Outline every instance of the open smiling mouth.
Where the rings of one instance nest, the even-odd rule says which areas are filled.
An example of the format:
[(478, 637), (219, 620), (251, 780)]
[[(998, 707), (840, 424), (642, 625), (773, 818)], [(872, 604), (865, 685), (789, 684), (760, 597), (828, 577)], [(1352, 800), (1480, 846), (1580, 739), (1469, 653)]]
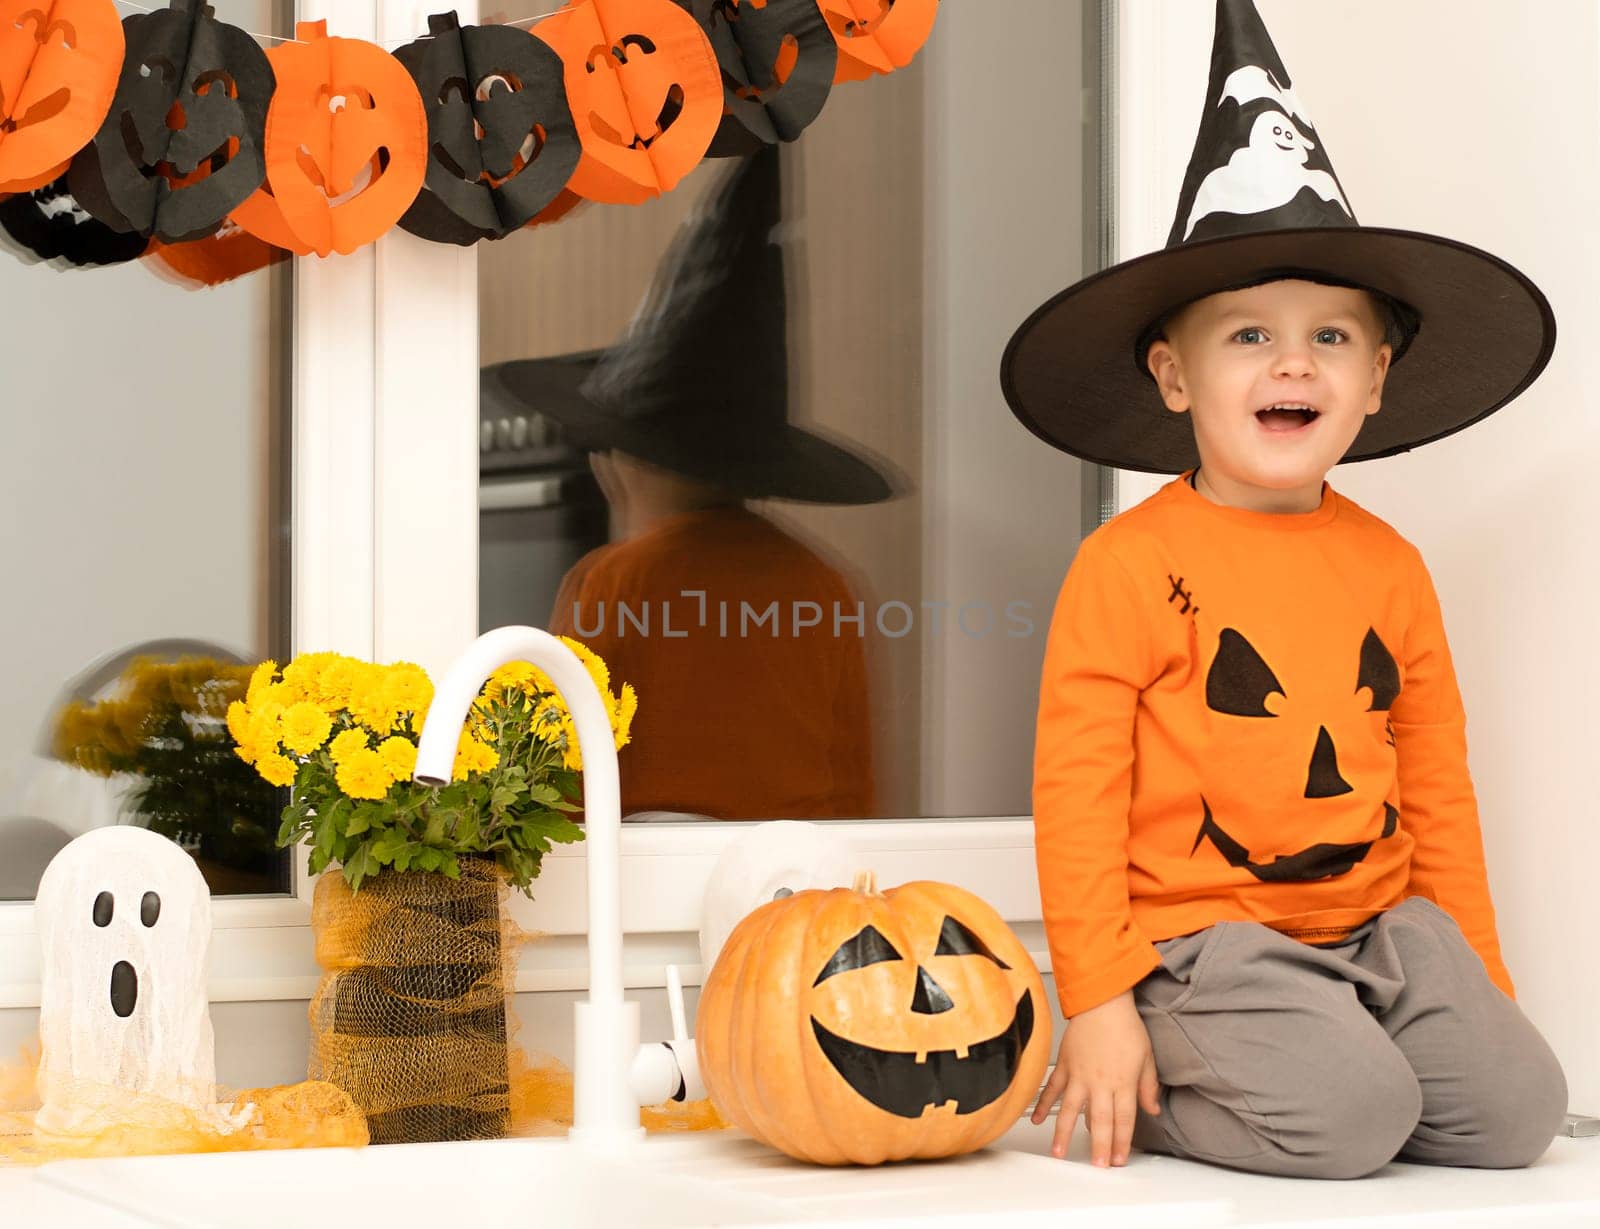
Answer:
[(882, 1050), (854, 1043), (832, 1033), (813, 1018), (812, 1023), (817, 1042), (833, 1066), (854, 1091), (879, 1108), (902, 1118), (919, 1119), (927, 1107), (956, 1102), (956, 1114), (974, 1113), (1001, 1097), (1014, 1082), (1019, 1059), (1031, 1038), (1034, 1026), (1034, 1008), (1030, 991), (1025, 991), (1007, 1028), (993, 1038), (972, 1045), (964, 1058), (953, 1050), (931, 1051), (921, 1063), (913, 1053)]
[[(1375, 841), (1344, 844), (1318, 843), (1290, 855), (1278, 855), (1270, 862), (1260, 863), (1252, 860), (1245, 846), (1229, 835), (1214, 819), (1208, 804), (1202, 799), (1204, 818), (1190, 855), (1208, 838), (1231, 866), (1244, 868), (1262, 882), (1301, 882), (1343, 875), (1364, 859)], [(1385, 823), (1379, 839), (1389, 838), (1397, 831), (1398, 810), (1385, 801)]]
[(1320, 417), (1320, 412), (1310, 408), (1296, 408), (1290, 409), (1269, 407), (1256, 412), (1255, 416), (1258, 422), (1269, 432), (1280, 433), (1294, 432), (1312, 424)]

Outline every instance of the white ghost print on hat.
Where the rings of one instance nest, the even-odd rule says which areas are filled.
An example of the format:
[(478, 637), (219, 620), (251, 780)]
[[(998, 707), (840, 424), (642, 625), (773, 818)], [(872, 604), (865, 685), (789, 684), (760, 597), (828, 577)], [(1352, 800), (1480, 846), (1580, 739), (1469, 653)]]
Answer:
[(1226, 164), (1210, 171), (1199, 186), (1183, 238), (1192, 234), (1197, 223), (1208, 214), (1219, 212), (1257, 214), (1289, 202), (1306, 186), (1353, 217), (1337, 181), (1328, 172), (1307, 166), (1307, 154), (1316, 147), (1289, 116), (1298, 116), (1314, 131), (1304, 107), (1293, 90), (1279, 87), (1267, 70), (1251, 64), (1234, 70), (1227, 78), (1217, 105), (1230, 98), (1241, 104), (1268, 98), (1284, 109), (1261, 112), (1251, 125), (1248, 144), (1234, 151)]
[(114, 1101), (107, 1090), (156, 1096), (211, 1116), (215, 1091), (214, 1042), (207, 997), (207, 960), (212, 926), (209, 890), (192, 858), (167, 839), (142, 828), (122, 826), (94, 830), (69, 842), (50, 863), (41, 879), (35, 905), (42, 950), (38, 1130), (73, 1134), (105, 1126), (101, 1118)]

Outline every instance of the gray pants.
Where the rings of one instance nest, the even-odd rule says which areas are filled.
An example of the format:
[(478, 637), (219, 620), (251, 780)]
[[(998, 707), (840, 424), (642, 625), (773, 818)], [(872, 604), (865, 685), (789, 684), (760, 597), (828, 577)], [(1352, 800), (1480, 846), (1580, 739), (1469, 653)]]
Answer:
[(1156, 944), (1163, 963), (1134, 987), (1135, 1000), (1151, 1039), (1160, 1087), (1161, 1115), (1137, 1113), (1133, 1143), (1138, 1148), (1255, 1172), (1301, 1177), (1350, 1178), (1367, 1175), (1393, 1160), (1492, 1168), (1525, 1167), (1545, 1151), (1561, 1125), (1568, 1101), (1565, 1077), (1549, 1046), (1513, 1000), (1490, 981), (1486, 969), (1448, 913), (1425, 897), (1411, 897), (1358, 927), (1344, 942), (1311, 946), (1252, 921), (1227, 921)]

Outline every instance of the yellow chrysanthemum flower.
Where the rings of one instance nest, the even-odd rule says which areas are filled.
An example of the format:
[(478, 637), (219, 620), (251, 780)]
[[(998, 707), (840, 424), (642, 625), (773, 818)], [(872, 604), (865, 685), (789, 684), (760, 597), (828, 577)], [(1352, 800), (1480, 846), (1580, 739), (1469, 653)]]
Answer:
[(406, 780), (411, 778), (414, 772), (417, 755), (417, 745), (404, 737), (390, 737), (378, 746), (376, 752), (392, 780)]
[(365, 748), (350, 753), (336, 768), (336, 780), (341, 790), (352, 798), (375, 800), (382, 799), (386, 794), (393, 780), (378, 752)]
[(434, 687), (425, 670), (412, 662), (400, 662), (388, 667), (383, 683), (386, 705), (398, 717), (403, 714), (425, 712), (431, 704), (434, 692)]
[(630, 684), (624, 683), (622, 693), (614, 708), (612, 724), (616, 739), (616, 746), (619, 750), (631, 740), (631, 723), (636, 712), (638, 700), (634, 687)]
[(453, 778), (459, 781), (476, 772), (487, 772), (499, 764), (499, 753), (492, 747), (472, 737), (464, 732), (458, 743), (453, 773)]
[(253, 741), (252, 713), (244, 702), (235, 700), (229, 705), (226, 717), (227, 727), (236, 744), (236, 753), (247, 763), (253, 764), (258, 754)]
[(324, 706), (323, 683), (323, 674), (334, 661), (338, 659), (338, 655), (330, 652), (309, 652), (297, 655), (290, 663), (283, 668), (282, 681), (294, 693), (297, 700)]
[(323, 745), (332, 730), (332, 720), (322, 709), (307, 701), (299, 701), (287, 708), (281, 720), (283, 746), (290, 752), (297, 755), (309, 755)]
[(347, 707), (350, 698), (364, 685), (365, 679), (371, 668), (367, 663), (341, 655), (334, 655), (332, 660), (325, 664), (318, 678), (319, 700), (324, 707), (332, 711)]
[(609, 695), (609, 670), (605, 663), (596, 653), (583, 643), (570, 637), (562, 636), (561, 641), (579, 657), (602, 696)]
[(361, 729), (347, 729), (335, 736), (329, 746), (330, 755), (336, 765), (343, 765), (358, 753), (369, 749), (369, 737), (366, 731)]
[(282, 787), (292, 785), (295, 779), (297, 767), (293, 761), (274, 751), (260, 756), (255, 765), (260, 775), (272, 785)]
[(254, 707), (263, 690), (273, 683), (273, 678), (277, 671), (277, 663), (269, 659), (260, 663), (253, 671), (247, 688), (246, 699), (247, 704)]

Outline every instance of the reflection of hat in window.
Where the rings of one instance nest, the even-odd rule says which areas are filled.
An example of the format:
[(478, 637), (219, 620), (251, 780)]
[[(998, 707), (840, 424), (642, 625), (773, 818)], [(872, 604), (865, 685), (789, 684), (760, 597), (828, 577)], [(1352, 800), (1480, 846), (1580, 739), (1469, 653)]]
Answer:
[(677, 233), (622, 340), (606, 351), (500, 363), (483, 369), (483, 395), (516, 403), (520, 412), (532, 411), (560, 423), (569, 442), (589, 450), (615, 449), (688, 477), (725, 486), (742, 497), (865, 505), (897, 494), (878, 467), (850, 449), (788, 421), (787, 319), (783, 251), (772, 235), (782, 216), (778, 150), (771, 147), (738, 162)]
[(1034, 312), (1013, 335), (1001, 363), (1001, 386), (1016, 417), (1045, 441), (1083, 459), (1134, 470), (1175, 474), (1199, 463), (1190, 416), (1166, 412), (1144, 357), (1170, 314), (1195, 299), (1288, 276), (1375, 292), (1393, 353), (1379, 412), (1368, 417), (1342, 460), (1357, 461), (1400, 453), (1467, 427), (1510, 401), (1539, 375), (1553, 351), (1556, 324), (1547, 299), (1527, 277), (1498, 257), (1458, 241), (1425, 233), (1359, 225), (1327, 153), (1251, 0), (1219, 0), (1206, 103), (1166, 247), (1099, 272), (1058, 293)]

